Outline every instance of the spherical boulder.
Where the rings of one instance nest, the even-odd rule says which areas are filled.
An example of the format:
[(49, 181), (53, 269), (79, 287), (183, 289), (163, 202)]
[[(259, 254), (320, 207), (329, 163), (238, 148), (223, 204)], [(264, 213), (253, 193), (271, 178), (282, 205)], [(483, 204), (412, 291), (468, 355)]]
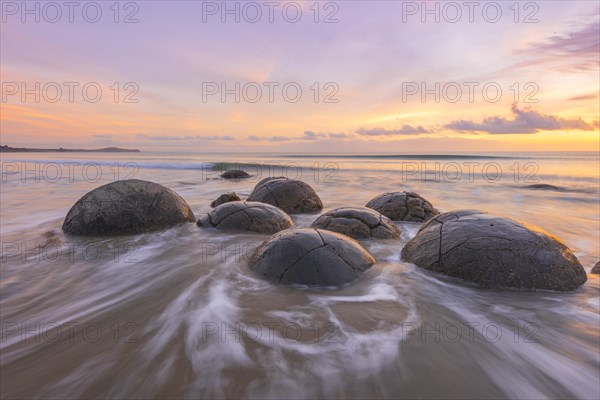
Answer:
[(223, 179), (236, 180), (245, 179), (250, 177), (250, 175), (244, 171), (242, 170), (230, 170), (226, 171), (220, 175)]
[(530, 185), (524, 186), (525, 189), (540, 190), (548, 190), (559, 191), (562, 189), (558, 187), (553, 185), (547, 184), (532, 184)]
[(421, 227), (416, 236), (408, 242), (402, 251), (403, 259), (420, 267), (477, 283), (488, 287), (534, 289), (562, 291), (574, 290), (585, 282), (587, 278), (585, 271), (571, 250), (556, 238), (535, 227), (523, 224), (507, 218), (496, 217), (474, 210), (464, 210), (445, 213), (433, 218)]
[(276, 234), (259, 246), (251, 257), (250, 268), (260, 276), (272, 282), (283, 284), (293, 284), (317, 286), (336, 286), (351, 282), (356, 279), (376, 262), (375, 258), (356, 241), (346, 236), (326, 230), (305, 228), (285, 230)]
[(401, 192), (394, 192), (381, 194), (370, 200), (365, 206), (375, 210), (394, 221), (423, 222), (428, 220), (435, 215), (439, 215), (439, 211), (433, 207), (431, 203), (416, 193), (403, 191)]
[(189, 206), (182, 197), (173, 191), (156, 183), (134, 179), (113, 182), (99, 187), (89, 192), (76, 202), (67, 214), (62, 227), (63, 231), (69, 234), (88, 236), (101, 236), (135, 234), (161, 229), (185, 222), (192, 222), (196, 220)]
[(215, 228), (222, 230), (237, 231), (250, 231), (259, 233), (272, 234), (293, 226), (293, 221), (285, 212), (278, 208), (268, 204), (257, 202), (249, 202), (233, 201), (218, 206), (213, 210), (202, 217), (198, 220), (197, 225), (202, 227)]
[(390, 239), (399, 238), (401, 233), (399, 228), (388, 218), (374, 210), (366, 207), (342, 207), (323, 214), (312, 223), (311, 227), (314, 228), (324, 229), (340, 233), (356, 239), (374, 238), (377, 239)]
[(595, 274), (600, 274), (600, 261), (598, 262), (597, 262), (593, 268), (592, 268), (590, 273)]
[(234, 192), (230, 193), (221, 194), (215, 201), (211, 202), (211, 207), (214, 207), (213, 208), (225, 203), (235, 201), (239, 201), (241, 200), (239, 196)]
[(247, 201), (257, 201), (267, 203), (278, 207), (290, 214), (305, 213), (312, 213), (320, 211), (323, 207), (322, 201), (313, 189), (309, 185), (304, 182), (283, 177), (271, 177), (262, 180), (257, 184)]

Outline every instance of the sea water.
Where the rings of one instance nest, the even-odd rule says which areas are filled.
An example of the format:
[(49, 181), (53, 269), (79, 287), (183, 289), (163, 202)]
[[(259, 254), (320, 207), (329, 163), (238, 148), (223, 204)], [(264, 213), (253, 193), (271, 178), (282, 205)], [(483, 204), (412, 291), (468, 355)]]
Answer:
[[(362, 206), (379, 193), (408, 190), (421, 194), (440, 210), (477, 209), (536, 225), (560, 238), (572, 249), (588, 273), (600, 257), (600, 185), (598, 153), (556, 153), (320, 155), (282, 154), (180, 154), (146, 153), (2, 153), (1, 228), (2, 237), (0, 371), (4, 398), (365, 398), (600, 398), (599, 276), (588, 275), (588, 283), (573, 293), (561, 293), (487, 289), (429, 272), (401, 260), (401, 247), (417, 233), (420, 223), (399, 223), (401, 239), (363, 242), (378, 262), (358, 280), (341, 288), (308, 289), (273, 285), (256, 277), (247, 267), (249, 255), (268, 235), (203, 230), (191, 223), (157, 232), (122, 237), (88, 238), (64, 236), (61, 224), (70, 207), (88, 191), (118, 179), (142, 179), (160, 183), (176, 191), (189, 203), (197, 218), (211, 209), (209, 203), (223, 193), (234, 191), (244, 200), (259, 180), (269, 176), (285, 176), (308, 182), (321, 197), (325, 211), (344, 206)], [(218, 176), (224, 169), (246, 169), (253, 177), (240, 181), (225, 181)], [(297, 227), (308, 227), (318, 215), (293, 215)]]

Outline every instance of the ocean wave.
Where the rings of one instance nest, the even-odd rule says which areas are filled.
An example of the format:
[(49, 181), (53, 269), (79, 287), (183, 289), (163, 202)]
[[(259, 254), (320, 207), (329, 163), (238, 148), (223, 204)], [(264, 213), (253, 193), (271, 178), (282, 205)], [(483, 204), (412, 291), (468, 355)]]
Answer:
[(405, 154), (387, 155), (383, 154), (371, 155), (357, 155), (321, 154), (323, 155), (315, 154), (308, 154), (304, 155), (286, 155), (287, 158), (327, 158), (350, 159), (382, 159), (415, 160), (445, 160), (468, 159), (528, 159), (532, 157), (520, 156), (507, 156), (485, 155), (464, 155), (432, 154)]
[[(171, 162), (149, 161), (140, 162), (136, 161), (113, 160), (109, 161), (95, 160), (82, 160), (48, 159), (3, 159), (3, 163), (35, 163), (56, 164), (66, 166), (100, 166), (131, 167), (135, 168), (152, 169), (177, 170), (204, 170), (215, 169), (216, 163), (212, 162)], [(11, 171), (3, 171), (3, 173), (11, 174)]]
[(535, 191), (557, 192), (578, 193), (589, 194), (593, 194), (597, 193), (597, 189), (584, 188), (578, 187), (573, 187), (559, 186), (547, 184), (530, 184), (532, 185), (519, 186), (517, 185), (511, 186), (518, 189), (523, 189)]
[[(209, 162), (151, 161), (141, 161), (113, 160), (109, 161), (97, 160), (89, 160), (31, 159), (3, 159), (3, 163), (30, 163), (57, 164), (63, 166), (100, 166), (129, 167), (145, 169), (178, 170), (212, 170), (223, 171), (233, 169), (241, 169), (246, 170), (251, 169), (274, 168), (278, 170), (310, 169), (314, 169), (314, 167), (301, 166), (295, 162), (239, 162), (217, 161)], [(11, 171), (7, 170), (2, 172), (6, 174), (15, 174), (20, 171)]]

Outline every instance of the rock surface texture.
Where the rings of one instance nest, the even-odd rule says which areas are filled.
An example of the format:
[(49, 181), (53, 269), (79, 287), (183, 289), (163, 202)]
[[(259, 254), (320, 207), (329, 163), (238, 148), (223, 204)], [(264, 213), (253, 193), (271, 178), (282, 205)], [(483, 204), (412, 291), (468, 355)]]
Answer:
[(434, 216), (439, 215), (439, 211), (433, 207), (431, 203), (416, 193), (412, 192), (392, 192), (390, 193), (385, 193), (375, 197), (366, 204), (366, 207), (371, 208), (375, 210), (394, 221), (423, 222), (428, 220)]
[(311, 225), (312, 228), (324, 229), (340, 233), (356, 239), (374, 238), (377, 239), (390, 239), (399, 238), (401, 233), (399, 228), (388, 218), (374, 210), (366, 207), (343, 207), (328, 212), (318, 217)]
[(203, 227), (234, 231), (250, 231), (259, 233), (272, 234), (292, 227), (293, 223), (291, 219), (285, 212), (278, 208), (265, 203), (255, 202), (247, 202), (235, 201), (222, 204), (199, 219), (197, 225)]
[(258, 182), (247, 201), (257, 201), (270, 204), (280, 208), (286, 212), (291, 214), (306, 213), (313, 213), (322, 210), (323, 205), (321, 200), (312, 187), (304, 182), (283, 177), (274, 177), (264, 179)]
[(294, 284), (320, 286), (336, 286), (351, 282), (356, 279), (376, 262), (373, 256), (356, 241), (346, 236), (326, 230), (305, 228), (285, 230), (276, 234), (257, 248), (251, 259), (250, 268), (262, 277), (272, 282), (283, 284)]
[(101, 186), (89, 192), (74, 204), (67, 214), (62, 227), (63, 231), (69, 234), (88, 236), (103, 236), (133, 234), (157, 230), (185, 222), (191, 222), (196, 221), (194, 215), (187, 203), (175, 192), (159, 184), (141, 180), (133, 179), (129, 180), (118, 181)]
[(433, 218), (423, 225), (415, 237), (408, 242), (402, 251), (403, 259), (420, 267), (477, 283), (489, 287), (535, 289), (562, 291), (574, 290), (585, 282), (587, 278), (585, 271), (571, 250), (556, 238), (535, 227), (525, 225), (511, 219), (496, 217), (474, 210), (464, 210), (445, 213)]

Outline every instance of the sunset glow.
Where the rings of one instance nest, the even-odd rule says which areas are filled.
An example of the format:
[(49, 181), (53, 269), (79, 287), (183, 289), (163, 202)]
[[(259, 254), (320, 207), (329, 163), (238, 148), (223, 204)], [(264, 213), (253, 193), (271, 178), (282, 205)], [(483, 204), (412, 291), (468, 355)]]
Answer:
[[(466, 14), (457, 22), (450, 22), (450, 10), (440, 9), (438, 18), (407, 7), (406, 2), (340, 2), (337, 9), (321, 10), (320, 19), (332, 13), (334, 22), (316, 23), (312, 2), (302, 2), (303, 18), (292, 24), (275, 11), (272, 23), (265, 12), (262, 19), (252, 24), (240, 8), (239, 22), (202, 2), (142, 2), (136, 10), (121, 10), (120, 19), (132, 13), (131, 23), (114, 23), (114, 11), (105, 7), (102, 20), (91, 24), (75, 12), (72, 23), (66, 17), (52, 24), (40, 9), (40, 22), (4, 1), (2, 32), (2, 145), (37, 147), (56, 145), (67, 147), (133, 146), (143, 149), (233, 150), (239, 147), (259, 151), (402, 151), (478, 151), (589, 150), (599, 146), (598, 115), (599, 105), (599, 8), (595, 2), (541, 2), (537, 10), (521, 8), (518, 17), (506, 3), (500, 21), (491, 23), (478, 11), (470, 22)], [(290, 101), (297, 86), (303, 91), (297, 103)], [(97, 102), (92, 102), (97, 85), (102, 92)], [(64, 83), (72, 82), (72, 94)]]
[(406, 399), (600, 399), (600, 4), (598, 0), (216, 0), (0, 1), (0, 399)]

